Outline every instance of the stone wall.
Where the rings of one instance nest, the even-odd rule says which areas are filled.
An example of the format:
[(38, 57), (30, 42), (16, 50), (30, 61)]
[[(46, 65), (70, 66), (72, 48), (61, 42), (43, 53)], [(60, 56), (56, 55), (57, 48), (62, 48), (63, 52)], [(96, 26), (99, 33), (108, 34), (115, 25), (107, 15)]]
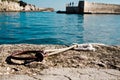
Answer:
[(75, 13), (79, 14), (80, 13), (84, 14), (85, 13), (89, 13), (102, 14), (106, 13), (113, 14), (120, 14), (120, 5), (112, 4), (96, 3), (92, 3), (85, 1), (79, 1), (79, 2), (78, 6), (67, 6), (66, 9), (66, 13)]
[(87, 12), (90, 13), (120, 13), (120, 5), (110, 4), (98, 3), (94, 3), (86, 2), (85, 0), (84, 5), (84, 12), (87, 13)]

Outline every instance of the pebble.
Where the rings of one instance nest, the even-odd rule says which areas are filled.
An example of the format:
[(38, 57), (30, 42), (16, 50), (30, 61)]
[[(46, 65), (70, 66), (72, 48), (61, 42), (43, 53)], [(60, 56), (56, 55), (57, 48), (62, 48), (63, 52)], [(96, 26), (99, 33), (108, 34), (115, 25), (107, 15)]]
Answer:
[(7, 71), (10, 71), (12, 69), (9, 67), (7, 67)]
[(3, 73), (0, 73), (0, 75), (3, 75)]
[(34, 76), (38, 74), (34, 73), (33, 76), (34, 74)]
[(5, 75), (9, 75), (11, 73), (7, 72), (5, 73), (3, 74)]
[(88, 57), (84, 55), (81, 55), (80, 57), (85, 60), (88, 60)]

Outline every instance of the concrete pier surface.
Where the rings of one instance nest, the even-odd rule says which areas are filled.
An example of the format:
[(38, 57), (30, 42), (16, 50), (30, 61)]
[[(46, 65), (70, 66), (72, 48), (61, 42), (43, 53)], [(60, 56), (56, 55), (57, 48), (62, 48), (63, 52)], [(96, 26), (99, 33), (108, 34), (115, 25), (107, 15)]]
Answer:
[(40, 72), (42, 73), (39, 75), (35, 74), (31, 75), (8, 75), (0, 76), (0, 80), (120, 80), (120, 71), (119, 71), (112, 69), (103, 69), (87, 68), (82, 69), (80, 68), (49, 68), (51, 69), (46, 69)]
[(90, 2), (84, 1), (79, 1), (79, 2), (78, 6), (66, 6), (66, 13), (82, 14), (120, 14), (120, 4), (110, 4), (100, 3), (96, 3), (92, 2), (94, 3)]
[[(19, 65), (7, 64), (6, 59), (9, 55), (15, 52), (19, 51), (43, 50), (54, 49), (58, 49), (68, 47), (64, 45), (42, 45), (24, 44), (13, 44), (9, 45), (0, 45), (0, 80), (120, 80), (120, 46), (116, 46), (100, 45), (96, 44), (92, 46), (97, 50), (93, 51), (83, 51), (69, 50), (65, 52), (58, 54), (46, 57), (44, 59), (42, 62), (32, 62), (28, 64), (24, 65)], [(21, 61), (16, 61), (19, 62)]]

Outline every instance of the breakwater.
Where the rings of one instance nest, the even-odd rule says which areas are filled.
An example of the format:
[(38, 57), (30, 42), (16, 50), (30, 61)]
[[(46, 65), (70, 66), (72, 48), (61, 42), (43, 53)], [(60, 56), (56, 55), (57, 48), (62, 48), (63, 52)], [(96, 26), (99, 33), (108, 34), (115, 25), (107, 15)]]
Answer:
[(115, 4), (111, 4), (99, 3), (93, 3), (85, 1), (79, 1), (79, 2), (78, 6), (66, 6), (66, 13), (76, 13), (81, 14), (79, 13), (83, 14), (87, 13), (94, 14), (120, 14), (120, 5)]

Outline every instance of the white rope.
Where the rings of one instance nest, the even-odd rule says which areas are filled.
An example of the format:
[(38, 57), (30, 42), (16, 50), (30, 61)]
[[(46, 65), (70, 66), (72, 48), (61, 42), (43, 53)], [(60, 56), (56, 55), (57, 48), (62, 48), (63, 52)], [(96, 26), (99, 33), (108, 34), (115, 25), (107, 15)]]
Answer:
[(88, 51), (95, 51), (96, 49), (92, 46), (94, 45), (87, 43), (89, 44), (78, 44), (76, 45), (78, 46), (73, 49), (76, 50), (81, 51), (79, 50)]
[(73, 49), (79, 51), (95, 51), (96, 50), (93, 46), (95, 45), (100, 46), (98, 45), (102, 45), (106, 46), (104, 44), (96, 43), (90, 43), (80, 44), (74, 43), (74, 44), (68, 47), (60, 49), (53, 49), (45, 50), (44, 52), (49, 54), (46, 55), (52, 55), (56, 54), (67, 51), (68, 50)]
[(72, 49), (78, 45), (72, 45), (72, 46), (65, 48), (60, 49), (56, 50), (55, 48), (55, 51), (48, 54), (49, 55), (47, 56), (56, 54), (67, 51), (68, 50)]

